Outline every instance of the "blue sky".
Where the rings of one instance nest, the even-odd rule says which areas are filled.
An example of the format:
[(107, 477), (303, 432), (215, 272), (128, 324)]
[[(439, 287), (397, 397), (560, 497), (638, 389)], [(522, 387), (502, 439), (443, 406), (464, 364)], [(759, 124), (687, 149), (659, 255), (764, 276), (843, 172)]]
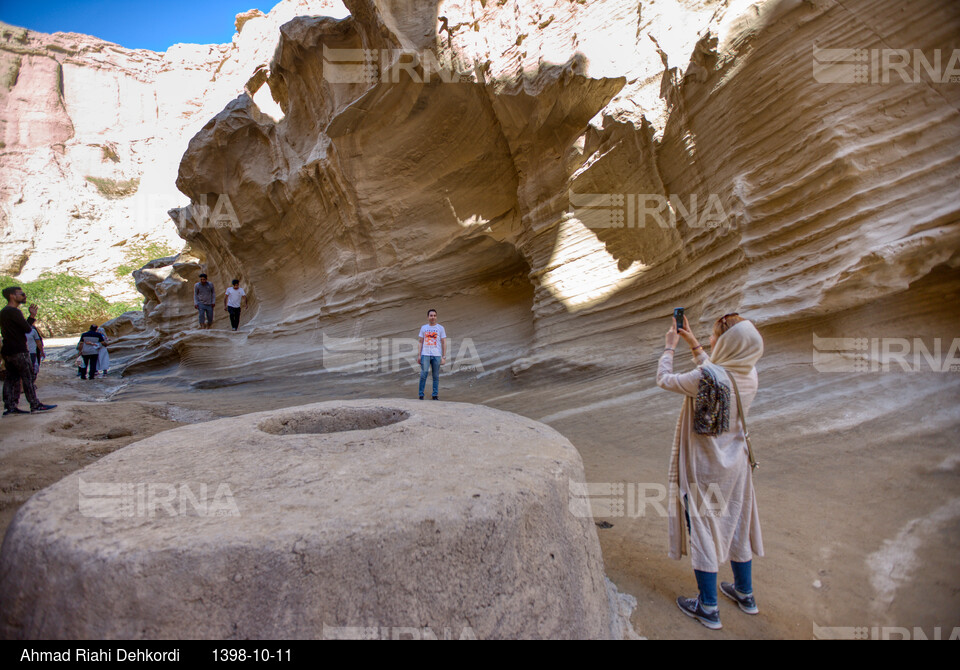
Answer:
[(0, 21), (46, 33), (59, 31), (85, 33), (130, 48), (143, 48), (162, 52), (174, 43), (229, 43), (235, 31), (234, 16), (253, 7), (267, 13), (280, 0), (166, 0), (162, 2), (139, 2), (135, 0), (0, 0)]

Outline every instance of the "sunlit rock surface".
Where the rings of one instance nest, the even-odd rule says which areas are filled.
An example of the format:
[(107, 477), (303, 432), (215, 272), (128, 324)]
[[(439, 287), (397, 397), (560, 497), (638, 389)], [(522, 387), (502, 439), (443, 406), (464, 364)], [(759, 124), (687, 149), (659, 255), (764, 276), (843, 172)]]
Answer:
[[(626, 331), (665, 317), (677, 303), (686, 306), (698, 331), (723, 312), (742, 311), (763, 326), (829, 315), (903, 290), (941, 265), (955, 271), (960, 261), (960, 229), (955, 185), (960, 177), (960, 86), (948, 80), (869, 84), (843, 83), (843, 72), (818, 65), (815, 48), (904, 46), (943, 54), (939, 73), (948, 79), (960, 21), (957, 4), (930, 1), (911, 4), (907, 22), (901, 2), (881, 2), (663, 3), (455, 3), (353, 2), (348, 18), (298, 17), (283, 25), (268, 72), (206, 124), (188, 145), (176, 183), (193, 205), (173, 212), (180, 233), (219, 287), (242, 275), (256, 310), (246, 332), (272, 366), (283, 366), (296, 352), (324, 350), (325, 337), (400, 337), (427, 307), (437, 307), (456, 337), (477, 337), (482, 358), (520, 373), (563, 366), (621, 366), (636, 340)], [(212, 334), (171, 334), (185, 372), (195, 363), (234, 366), (243, 350)], [(372, 73), (343, 83), (344, 62), (363, 49), (375, 55)], [(403, 48), (452, 69), (447, 78), (403, 67)], [(265, 89), (283, 110), (279, 122), (256, 102)], [(300, 372), (321, 366), (319, 355), (296, 363)], [(663, 335), (646, 328), (641, 340), (652, 344)]]

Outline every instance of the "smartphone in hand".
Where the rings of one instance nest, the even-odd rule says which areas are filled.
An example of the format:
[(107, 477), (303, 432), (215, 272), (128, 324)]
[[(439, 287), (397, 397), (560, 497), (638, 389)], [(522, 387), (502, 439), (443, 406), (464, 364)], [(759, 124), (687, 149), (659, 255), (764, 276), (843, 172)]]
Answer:
[(676, 322), (678, 332), (683, 328), (684, 316), (684, 307), (679, 307), (674, 309), (673, 315)]

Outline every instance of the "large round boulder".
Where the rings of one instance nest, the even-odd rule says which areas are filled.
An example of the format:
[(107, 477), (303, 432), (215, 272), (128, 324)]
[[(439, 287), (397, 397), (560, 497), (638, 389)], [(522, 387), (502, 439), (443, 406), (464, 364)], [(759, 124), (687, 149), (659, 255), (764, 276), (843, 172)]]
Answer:
[(523, 417), (477, 405), (388, 399), (326, 402), (196, 424), (161, 433), (121, 449), (33, 496), (21, 509), (7, 532), (0, 554), (0, 635), (7, 638), (304, 638), (357, 637), (602, 638), (622, 635), (619, 602), (607, 586), (593, 519), (570, 511), (570, 482), (585, 481), (580, 455), (567, 439), (549, 427)]

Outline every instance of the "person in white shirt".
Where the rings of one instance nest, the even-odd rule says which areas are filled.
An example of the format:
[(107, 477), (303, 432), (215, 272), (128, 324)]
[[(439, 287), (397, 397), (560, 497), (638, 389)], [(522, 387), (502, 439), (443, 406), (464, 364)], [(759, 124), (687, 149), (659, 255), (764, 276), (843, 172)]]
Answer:
[(35, 325), (26, 336), (28, 353), (30, 357), (32, 365), (32, 375), (35, 382), (38, 375), (40, 363), (45, 357), (43, 346), (43, 340)]
[(421, 367), (419, 387), (419, 399), (423, 400), (426, 379), (429, 371), (432, 370), (433, 391), (432, 400), (439, 400), (439, 376), (440, 368), (446, 361), (447, 338), (444, 327), (437, 323), (437, 311), (431, 308), (428, 312), (428, 323), (421, 327), (418, 338), (419, 342), (418, 363)]
[(225, 291), (225, 299), (224, 306), (230, 317), (231, 325), (233, 331), (238, 331), (241, 309), (247, 307), (247, 298), (244, 289), (239, 286), (240, 282), (237, 278), (232, 281), (232, 286)]
[(103, 376), (107, 374), (110, 362), (108, 350), (106, 346), (110, 341), (103, 326), (102, 326), (97, 329), (104, 339), (102, 341), (103, 345), (98, 353), (98, 358), (96, 367), (98, 372)]

